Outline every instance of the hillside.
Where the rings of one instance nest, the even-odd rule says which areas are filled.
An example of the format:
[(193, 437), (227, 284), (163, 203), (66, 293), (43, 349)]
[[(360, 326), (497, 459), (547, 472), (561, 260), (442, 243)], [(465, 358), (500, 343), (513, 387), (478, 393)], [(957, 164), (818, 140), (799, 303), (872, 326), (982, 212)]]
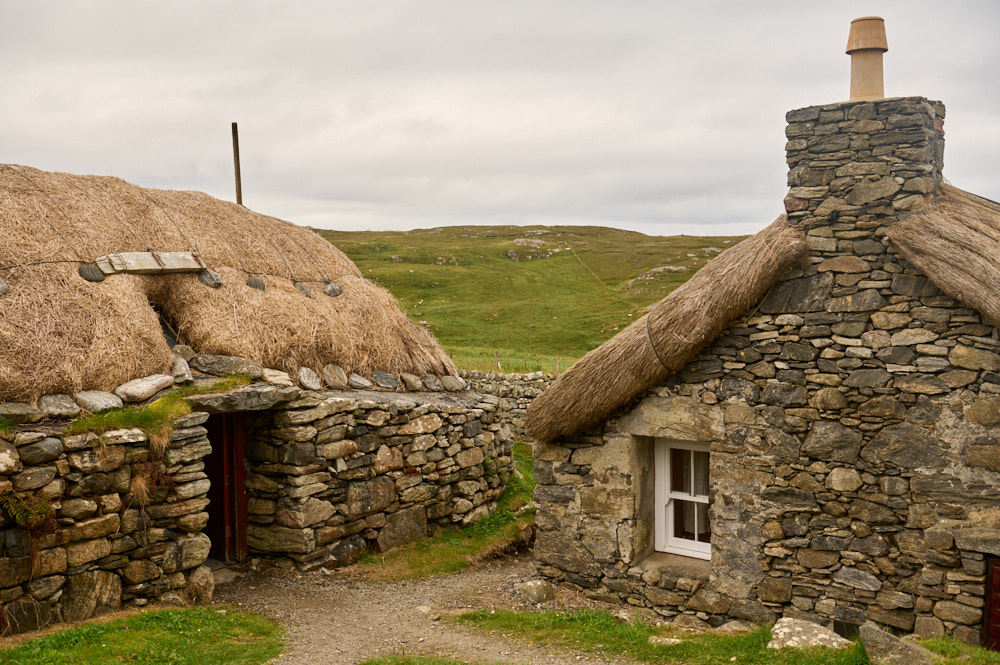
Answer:
[(347, 232), (316, 230), (348, 255), (368, 277), (391, 290), (412, 320), (428, 325), (460, 367), (496, 369), (498, 361), (503, 371), (561, 370), (611, 336), (692, 275), (705, 262), (743, 237), (649, 236), (636, 232), (600, 227), (571, 227), (467, 226), (396, 232)]

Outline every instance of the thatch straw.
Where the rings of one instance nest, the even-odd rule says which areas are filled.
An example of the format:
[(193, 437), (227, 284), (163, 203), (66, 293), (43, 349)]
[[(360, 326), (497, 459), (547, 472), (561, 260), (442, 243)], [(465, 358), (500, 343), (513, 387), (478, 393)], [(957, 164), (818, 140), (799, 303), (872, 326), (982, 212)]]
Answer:
[(530, 405), (525, 422), (526, 429), (536, 440), (547, 441), (579, 432), (604, 419), (614, 411), (680, 369), (732, 322), (758, 303), (774, 283), (791, 268), (799, 265), (807, 254), (806, 241), (800, 232), (788, 226), (785, 216), (781, 216), (767, 228), (714, 258), (685, 283), (654, 306), (649, 313), (629, 326), (609, 341), (586, 355), (564, 373)]
[[(294, 374), (303, 365), (317, 370), (329, 362), (363, 374), (373, 371), (455, 374), (454, 366), (429, 332), (406, 319), (392, 295), (364, 279), (359, 270), (345, 255), (312, 231), (200, 193), (143, 189), (116, 178), (49, 173), (21, 166), (0, 165), (0, 277), (10, 285), (10, 292), (0, 297), (0, 400), (32, 400), (45, 393), (112, 388), (132, 378), (170, 370), (171, 356), (160, 331), (159, 310), (180, 336), (198, 352), (241, 356)], [(84, 281), (77, 274), (80, 264), (114, 252), (147, 251), (198, 251), (205, 263), (224, 277), (221, 289), (206, 288), (193, 273), (155, 276), (114, 275), (97, 284)], [(323, 285), (332, 281), (343, 286), (343, 294), (333, 299), (323, 294)], [(265, 293), (244, 284), (250, 274), (264, 279)], [(293, 286), (293, 280), (306, 284), (314, 296), (308, 299)]]
[(1000, 327), (1000, 266), (996, 258), (1000, 256), (1000, 204), (976, 196), (946, 184), (942, 189), (942, 195), (933, 202), (922, 215), (909, 218), (890, 227), (886, 234), (901, 255), (928, 277), (939, 288), (950, 296), (985, 315), (994, 325)]

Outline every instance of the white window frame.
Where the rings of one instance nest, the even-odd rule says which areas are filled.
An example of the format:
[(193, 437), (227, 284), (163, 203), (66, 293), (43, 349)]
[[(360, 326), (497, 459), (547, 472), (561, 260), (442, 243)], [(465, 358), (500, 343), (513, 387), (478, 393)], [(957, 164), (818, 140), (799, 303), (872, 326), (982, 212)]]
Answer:
[(694, 494), (694, 464), (691, 465), (691, 493), (677, 492), (670, 491), (670, 450), (677, 449), (688, 451), (709, 452), (709, 444), (656, 438), (654, 452), (655, 498), (655, 507), (654, 550), (709, 560), (711, 557), (711, 543), (674, 537), (674, 513), (672, 509), (674, 500), (682, 500), (698, 504), (697, 509), (709, 511), (709, 496)]

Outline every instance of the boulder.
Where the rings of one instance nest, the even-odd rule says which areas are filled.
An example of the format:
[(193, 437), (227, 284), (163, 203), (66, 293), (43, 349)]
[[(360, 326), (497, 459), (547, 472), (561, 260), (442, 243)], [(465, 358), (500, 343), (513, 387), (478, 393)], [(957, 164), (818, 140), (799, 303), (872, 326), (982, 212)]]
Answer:
[(173, 375), (158, 374), (132, 380), (117, 387), (114, 392), (123, 402), (130, 403), (144, 402), (159, 392), (174, 385), (174, 379)]
[(53, 394), (42, 396), (38, 402), (38, 408), (47, 416), (53, 418), (67, 419), (74, 418), (81, 412), (80, 406), (75, 402), (71, 396), (64, 394)]
[(823, 647), (838, 649), (847, 648), (851, 645), (850, 641), (838, 635), (828, 628), (812, 622), (785, 617), (778, 620), (771, 629), (772, 639), (767, 645), (769, 649)]
[(324, 383), (332, 390), (344, 390), (348, 388), (348, 375), (339, 365), (333, 364), (328, 364), (322, 368), (322, 378)]
[(937, 658), (932, 652), (918, 645), (900, 639), (881, 629), (875, 624), (869, 621), (863, 624), (859, 630), (859, 638), (867, 653), (870, 660), (877, 665), (931, 665), (936, 662)]
[(74, 398), (79, 406), (92, 413), (96, 413), (123, 406), (122, 399), (111, 393), (101, 391), (91, 390), (89, 391), (82, 391), (75, 394)]
[(555, 593), (551, 584), (543, 580), (531, 580), (514, 585), (514, 590), (526, 598), (531, 604), (539, 604), (554, 599)]
[(320, 379), (316, 372), (307, 367), (301, 367), (298, 372), (298, 379), (303, 388), (309, 390), (318, 391), (322, 389), (322, 387)]

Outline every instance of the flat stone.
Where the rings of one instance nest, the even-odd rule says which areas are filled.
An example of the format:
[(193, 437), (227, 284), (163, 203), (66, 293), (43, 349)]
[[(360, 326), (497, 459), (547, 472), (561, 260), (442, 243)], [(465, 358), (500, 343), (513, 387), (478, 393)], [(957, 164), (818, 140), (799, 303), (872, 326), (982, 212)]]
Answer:
[(270, 368), (262, 368), (262, 380), (273, 385), (285, 387), (294, 387), (295, 384), (288, 373), (278, 370)]
[(947, 385), (936, 376), (929, 374), (911, 374), (898, 377), (894, 383), (894, 387), (905, 393), (916, 394), (925, 394), (929, 395), (945, 393), (950, 391)]
[(953, 533), (957, 549), (1000, 556), (1000, 530), (980, 527), (972, 528), (955, 529)]
[(906, 413), (906, 409), (898, 400), (891, 396), (885, 395), (868, 400), (860, 405), (858, 411), (859, 415), (882, 418), (901, 419), (905, 417)]
[(457, 392), (465, 389), (466, 385), (464, 380), (459, 377), (450, 375), (443, 375), (441, 378), (441, 384), (444, 390), (451, 392)]
[(182, 356), (175, 356), (171, 372), (174, 382), (178, 384), (185, 384), (193, 381), (193, 376), (188, 362)]
[(19, 472), (23, 469), (17, 449), (6, 440), (0, 439), (0, 475), (7, 475)]
[(269, 410), (279, 403), (291, 401), (299, 396), (300, 390), (293, 386), (279, 386), (268, 384), (253, 384), (222, 393), (209, 393), (190, 396), (186, 398), (193, 408), (210, 413), (220, 413), (263, 410)]
[(305, 367), (300, 367), (298, 373), (299, 382), (304, 389), (318, 391), (322, 389), (320, 378), (311, 368)]
[(377, 546), (380, 552), (384, 552), (416, 539), (424, 537), (427, 531), (427, 522), (426, 511), (423, 505), (417, 505), (398, 511), (388, 516), (385, 526), (377, 539)]
[(116, 408), (120, 408), (124, 405), (122, 399), (114, 394), (103, 391), (92, 390), (79, 392), (74, 395), (75, 401), (85, 410), (92, 413), (96, 413)]
[(408, 373), (401, 373), (400, 378), (407, 391), (415, 392), (423, 389), (423, 384), (418, 376)]
[(53, 418), (67, 419), (74, 418), (81, 413), (81, 407), (75, 402), (71, 396), (64, 394), (52, 394), (43, 396), (38, 400), (38, 408), (47, 416)]
[(205, 374), (213, 376), (228, 376), (239, 375), (246, 376), (252, 379), (258, 379), (262, 377), (263, 371), (259, 365), (240, 357), (219, 355), (199, 354), (192, 357), (189, 361), (190, 367)]
[(373, 383), (369, 380), (356, 373), (351, 373), (348, 380), (348, 385), (352, 388), (362, 390), (367, 390), (373, 388)]
[(64, 447), (61, 439), (53, 437), (49, 437), (35, 443), (23, 446), (18, 449), (18, 454), (23, 464), (30, 465), (41, 465), (56, 459), (63, 453)]
[(802, 453), (818, 460), (849, 463), (857, 460), (861, 446), (862, 434), (835, 421), (828, 421), (824, 420), (813, 424), (802, 446)]
[(876, 180), (865, 180), (854, 186), (845, 198), (846, 202), (853, 206), (865, 205), (881, 199), (888, 198), (892, 196), (902, 188), (901, 184), (896, 182), (895, 177), (887, 175)]
[(851, 373), (843, 383), (844, 386), (857, 388), (862, 387), (876, 388), (877, 387), (885, 387), (893, 377), (890, 373), (882, 369), (859, 369)]
[(45, 416), (42, 411), (28, 404), (17, 402), (9, 402), (5, 403), (0, 403), (0, 416), (15, 424), (32, 423), (42, 420)]
[(76, 622), (120, 607), (122, 592), (121, 576), (112, 571), (89, 571), (85, 573), (68, 576), (61, 601), (63, 605), (63, 617), (66, 622)]
[(874, 575), (858, 568), (850, 567), (843, 567), (835, 572), (833, 576), (833, 580), (850, 587), (867, 591), (878, 591), (881, 587), (881, 581)]
[(262, 525), (252, 524), (247, 527), (248, 545), (252, 548), (266, 552), (279, 553), (311, 553), (315, 548), (315, 537), (312, 529), (295, 529), (272, 525)]
[(349, 383), (347, 374), (341, 366), (334, 364), (327, 364), (321, 369), (322, 380), (327, 387), (333, 390), (344, 390), (348, 388)]
[(837, 467), (828, 474), (826, 481), (826, 487), (835, 491), (844, 492), (852, 492), (861, 487), (863, 483), (860, 475), (854, 468), (841, 467)]
[(954, 346), (949, 354), (949, 360), (953, 366), (970, 370), (983, 370), (996, 371), (1000, 370), (1000, 355), (990, 352), (972, 347), (961, 345)]
[(426, 389), (430, 391), (439, 392), (443, 390), (443, 386), (439, 377), (432, 374), (425, 374), (421, 379), (422, 382)]
[(916, 644), (902, 640), (881, 629), (875, 624), (869, 621), (863, 624), (859, 630), (859, 638), (870, 660), (877, 665), (933, 665), (939, 658), (928, 650)]
[(852, 645), (850, 641), (838, 635), (831, 630), (815, 623), (787, 617), (783, 617), (777, 621), (771, 630), (772, 638), (766, 647), (770, 649), (824, 647), (838, 649), (847, 648)]
[(870, 271), (870, 264), (866, 261), (856, 256), (843, 255), (822, 261), (817, 267), (817, 272), (860, 273), (865, 273)]
[(55, 466), (44, 466), (42, 467), (31, 467), (12, 477), (11, 479), (14, 491), (22, 491), (38, 489), (46, 485), (55, 478), (57, 470)]
[(891, 346), (909, 346), (928, 343), (938, 339), (939, 335), (931, 331), (920, 328), (907, 328), (894, 333), (891, 338)]
[(979, 398), (965, 409), (965, 416), (970, 422), (987, 427), (993, 427), (1000, 424), (1000, 401), (989, 398)]
[(885, 427), (880, 430), (862, 450), (861, 457), (867, 462), (880, 465), (887, 463), (906, 469), (928, 466), (941, 466), (946, 459), (945, 455), (949, 448), (947, 444), (933, 435), (928, 429), (907, 422)]
[(174, 386), (174, 379), (172, 375), (158, 374), (132, 380), (117, 387), (113, 392), (126, 403), (133, 403), (145, 401), (161, 391)]
[(399, 381), (394, 375), (381, 371), (374, 371), (372, 374), (372, 379), (377, 386), (384, 389), (395, 390), (399, 387)]
[(838, 297), (830, 298), (826, 307), (827, 311), (832, 312), (857, 312), (874, 311), (883, 308), (887, 303), (877, 289), (866, 289), (850, 295)]

